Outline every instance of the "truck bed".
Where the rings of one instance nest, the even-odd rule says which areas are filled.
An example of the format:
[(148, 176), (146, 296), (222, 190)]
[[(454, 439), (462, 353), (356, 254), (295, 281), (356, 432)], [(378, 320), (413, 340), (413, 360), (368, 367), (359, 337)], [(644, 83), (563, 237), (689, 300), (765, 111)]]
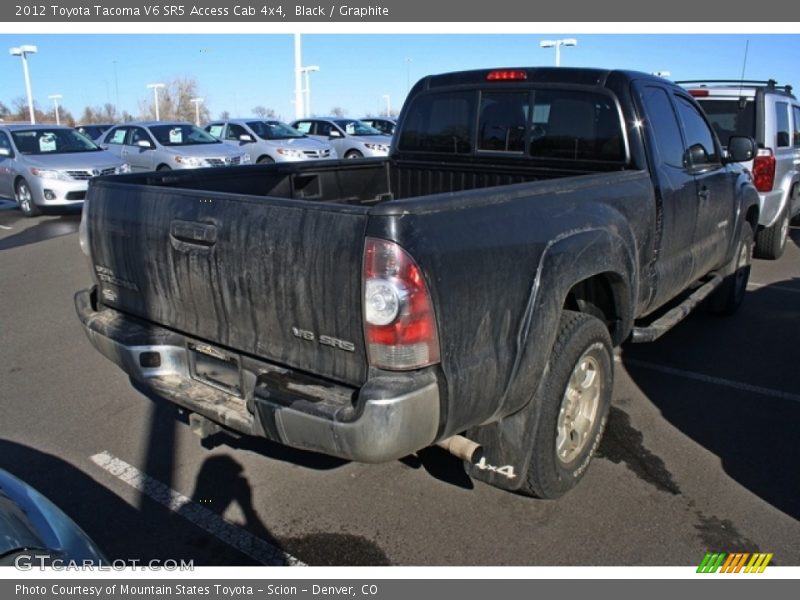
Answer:
[(435, 194), (446, 193), (589, 174), (591, 170), (559, 169), (551, 167), (533, 168), (528, 164), (524, 165), (459, 163), (397, 162), (387, 159), (366, 159), (358, 161), (328, 161), (303, 165), (287, 164), (195, 171), (138, 174), (117, 178), (118, 182), (201, 191), (357, 205), (371, 205), (395, 199), (405, 199)]

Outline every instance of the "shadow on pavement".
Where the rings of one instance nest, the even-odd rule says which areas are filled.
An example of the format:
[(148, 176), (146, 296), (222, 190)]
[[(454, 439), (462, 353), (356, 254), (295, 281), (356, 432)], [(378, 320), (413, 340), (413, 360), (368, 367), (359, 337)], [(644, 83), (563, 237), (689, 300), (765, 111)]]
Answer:
[[(690, 317), (655, 343), (639, 345), (627, 344), (623, 349), (622, 361), (633, 380), (672, 425), (720, 458), (724, 471), (746, 489), (793, 518), (800, 519), (800, 433), (800, 387), (797, 380), (800, 339), (800, 297), (793, 293), (798, 280), (777, 282), (748, 292), (741, 310), (734, 317), (724, 318), (699, 313)], [(716, 352), (709, 354), (708, 348), (716, 348)]]
[[(24, 246), (37, 243), (77, 232), (79, 227), (81, 215), (79, 211), (74, 214), (63, 215), (57, 218), (37, 217), (34, 225), (0, 239), (0, 251)], [(5, 219), (0, 224), (7, 224)]]

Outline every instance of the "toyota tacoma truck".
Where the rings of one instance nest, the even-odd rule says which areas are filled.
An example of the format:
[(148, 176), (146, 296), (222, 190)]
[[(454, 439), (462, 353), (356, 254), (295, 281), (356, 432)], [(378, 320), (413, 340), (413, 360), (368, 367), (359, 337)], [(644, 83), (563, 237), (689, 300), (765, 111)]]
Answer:
[(468, 71), (428, 76), (415, 85), (401, 113), (389, 157), (357, 161), (323, 161), (100, 177), (91, 183), (81, 229), (81, 242), (90, 264), (93, 286), (76, 294), (75, 307), (91, 343), (142, 387), (184, 408), (195, 431), (205, 435), (222, 428), (299, 448), (368, 463), (394, 460), (437, 443), (461, 458), (470, 476), (499, 487), (543, 498), (562, 496), (583, 476), (604, 430), (613, 388), (613, 348), (625, 342), (654, 341), (700, 303), (718, 313), (731, 313), (743, 302), (760, 205), (748, 172), (737, 163), (753, 159), (753, 139), (732, 137), (725, 151), (690, 93), (663, 79), (624, 70), (519, 68)]

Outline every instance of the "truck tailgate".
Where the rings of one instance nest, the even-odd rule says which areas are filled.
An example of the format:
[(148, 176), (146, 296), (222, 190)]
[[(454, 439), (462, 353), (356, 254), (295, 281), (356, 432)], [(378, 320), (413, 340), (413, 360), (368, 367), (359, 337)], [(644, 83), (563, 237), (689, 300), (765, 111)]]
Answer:
[(103, 304), (232, 350), (352, 385), (363, 383), (367, 372), (361, 314), (361, 268), (366, 220), (365, 209), (274, 198), (253, 197), (103, 182), (91, 187), (87, 209), (91, 254)]

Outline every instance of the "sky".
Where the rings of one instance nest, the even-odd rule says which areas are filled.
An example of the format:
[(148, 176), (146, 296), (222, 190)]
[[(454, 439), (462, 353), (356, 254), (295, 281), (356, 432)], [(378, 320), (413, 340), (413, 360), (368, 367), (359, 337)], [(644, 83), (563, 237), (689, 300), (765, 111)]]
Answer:
[[(456, 70), (508, 66), (553, 66), (555, 51), (538, 47), (542, 39), (577, 38), (578, 46), (561, 48), (561, 66), (619, 68), (649, 72), (669, 71), (672, 79), (739, 79), (743, 70), (745, 79), (773, 79), (800, 87), (800, 35), (744, 34), (639, 35), (633, 34), (577, 34), (566, 31), (562, 34), (368, 34), (303, 34), (303, 65), (319, 65), (319, 72), (311, 73), (311, 113), (322, 115), (339, 106), (354, 118), (385, 111), (388, 96), (392, 110), (399, 109), (411, 84), (425, 75)], [(213, 119), (226, 110), (233, 116), (252, 116), (252, 108), (259, 105), (271, 108), (286, 121), (294, 119), (294, 43), (292, 34), (18, 34), (0, 34), (6, 48), (26, 44), (38, 45), (38, 53), (29, 57), (33, 96), (43, 110), (53, 107), (48, 95), (61, 94), (60, 104), (78, 118), (86, 105), (99, 106), (108, 102), (136, 116), (140, 102), (150, 102), (153, 93), (145, 85), (181, 77), (193, 77)], [(20, 58), (6, 54), (0, 73), (0, 101), (11, 107), (13, 99), (26, 95)]]

